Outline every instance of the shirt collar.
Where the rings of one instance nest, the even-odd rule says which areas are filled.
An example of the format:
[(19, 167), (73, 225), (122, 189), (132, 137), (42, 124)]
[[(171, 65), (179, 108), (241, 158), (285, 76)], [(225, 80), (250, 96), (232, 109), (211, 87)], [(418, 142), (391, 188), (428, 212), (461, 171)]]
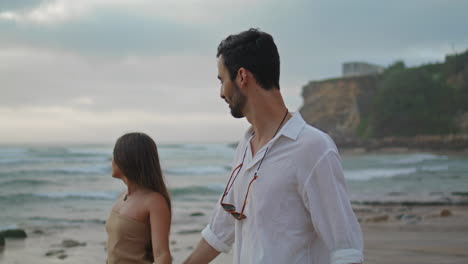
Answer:
[[(301, 115), (299, 112), (294, 112), (291, 117), (282, 128), (278, 131), (278, 135), (276, 137), (282, 136), (282, 135), (289, 138), (293, 140), (296, 140), (299, 134), (302, 130), (306, 124)], [(251, 137), (254, 132), (253, 128), (251, 125), (244, 135), (244, 138), (246, 141)]]
[(279, 132), (280, 134), (285, 136), (293, 140), (296, 140), (298, 136), (304, 127), (305, 127), (306, 123), (299, 112), (295, 112), (291, 114), (293, 115), (292, 116)]

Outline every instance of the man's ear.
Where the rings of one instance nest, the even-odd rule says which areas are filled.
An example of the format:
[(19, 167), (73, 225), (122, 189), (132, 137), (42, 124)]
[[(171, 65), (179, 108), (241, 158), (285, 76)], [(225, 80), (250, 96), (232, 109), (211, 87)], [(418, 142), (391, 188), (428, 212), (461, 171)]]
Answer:
[(246, 85), (249, 78), (248, 79), (249, 75), (248, 72), (245, 68), (241, 67), (240, 69), (239, 67), (238, 74), (239, 82), (239, 86), (242, 87)]

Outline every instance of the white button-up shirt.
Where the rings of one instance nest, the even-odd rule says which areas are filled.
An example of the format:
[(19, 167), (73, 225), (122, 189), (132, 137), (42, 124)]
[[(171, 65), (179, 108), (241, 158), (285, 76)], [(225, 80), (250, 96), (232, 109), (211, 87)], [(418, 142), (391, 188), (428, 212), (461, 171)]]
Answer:
[(362, 233), (350, 203), (341, 166), (341, 160), (334, 142), (328, 135), (306, 124), (299, 113), (294, 113), (273, 139), (264, 146), (253, 156), (250, 145), (253, 129), (249, 129), (237, 147), (233, 168), (240, 164), (246, 150), (245, 161), (224, 202), (235, 206), (237, 213), (241, 211), (248, 185), (267, 148), (268, 151), (258, 172), (258, 178), (252, 183), (244, 213), (248, 217), (240, 221), (236, 220), (220, 206), (219, 201), (215, 207), (210, 222), (202, 232), (202, 236), (212, 247), (221, 252), (228, 252), (233, 245), (233, 263), (246, 264), (286, 264), (306, 263), (323, 264), (361, 263), (363, 259), (363, 244)]

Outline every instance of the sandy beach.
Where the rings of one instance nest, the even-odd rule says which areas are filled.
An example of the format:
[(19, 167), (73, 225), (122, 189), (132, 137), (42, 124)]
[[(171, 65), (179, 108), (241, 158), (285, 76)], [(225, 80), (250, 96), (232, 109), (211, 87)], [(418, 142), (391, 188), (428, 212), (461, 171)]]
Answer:
[[(409, 152), (405, 149), (392, 149), (374, 153), (365, 153), (355, 150), (343, 154), (343, 166), (354, 210), (361, 224), (364, 235), (365, 263), (425, 263), (441, 264), (446, 263), (468, 263), (468, 196), (466, 192), (468, 184), (468, 166), (466, 153), (439, 153)], [(4, 148), (0, 155), (4, 162), (0, 168), (0, 231), (10, 228), (24, 229), (28, 237), (24, 239), (7, 238), (5, 247), (0, 250), (0, 263), (12, 264), (31, 263), (46, 264), (53, 263), (81, 264), (106, 263), (106, 234), (104, 224), (114, 201), (122, 190), (123, 184), (110, 177), (110, 146), (77, 146), (56, 148)], [(211, 212), (225, 186), (234, 149), (226, 144), (189, 144), (185, 145), (167, 145), (160, 148), (165, 170), (173, 198), (173, 213), (170, 242), (174, 263), (181, 263), (192, 251), (200, 239), (200, 232), (209, 221)], [(232, 254), (221, 254), (213, 263), (232, 263)]]
[[(435, 264), (443, 264), (468, 263), (468, 206), (419, 206), (385, 205), (380, 206), (372, 205), (360, 205), (354, 207), (357, 216), (361, 223), (365, 240), (365, 263), (384, 264), (388, 263)], [(29, 237), (23, 240), (7, 239), (5, 247), (0, 254), (0, 263), (10, 264), (31, 263), (65, 263), (70, 264), (93, 263), (105, 263), (105, 232), (103, 224), (93, 224), (83, 228), (67, 229), (62, 232), (47, 232), (42, 233), (35, 230), (26, 230)], [(193, 216), (187, 215), (185, 219), (176, 220), (171, 234), (171, 249), (175, 263), (181, 263), (190, 253), (200, 239), (200, 234), (195, 227), (203, 227), (208, 220), (210, 213), (203, 212)], [(212, 263), (232, 263), (232, 254), (222, 254)], [(86, 244), (66, 246), (61, 242), (65, 240), (73, 240), (77, 242)], [(181, 223), (190, 222), (189, 226)]]
[(425, 263), (441, 264), (456, 263), (468, 263), (468, 206), (425, 206), (413, 207), (388, 206), (382, 207), (363, 208), (373, 210), (369, 212), (356, 212), (360, 218), (365, 240), (365, 255), (366, 263), (384, 264), (389, 263), (410, 263), (414, 264)]

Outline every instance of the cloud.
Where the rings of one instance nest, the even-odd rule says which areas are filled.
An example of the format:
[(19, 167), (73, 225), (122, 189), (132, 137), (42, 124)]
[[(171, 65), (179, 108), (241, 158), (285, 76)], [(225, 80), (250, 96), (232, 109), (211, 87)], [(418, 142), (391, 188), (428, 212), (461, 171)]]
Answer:
[[(344, 1), (250, 1), (182, 0), (178, 1), (166, 0), (155, 1), (143, 0), (128, 1), (124, 0), (56, 0), (43, 2), (25, 13), (51, 14), (43, 24), (25, 19), (23, 23), (0, 23), (0, 43), (14, 45), (21, 43), (37, 47), (70, 50), (94, 56), (155, 55), (181, 53), (185, 52), (212, 55), (219, 41), (229, 34), (236, 33), (251, 27), (258, 27), (273, 34), (279, 45), (281, 54), (287, 64), (302, 66), (292, 69), (301, 75), (308, 74), (313, 78), (317, 76), (331, 76), (330, 70), (334, 69), (334, 74), (339, 73), (341, 60), (367, 59), (379, 64), (388, 64), (397, 59), (405, 59), (411, 64), (425, 62), (434, 58), (441, 58), (454, 47), (464, 49), (468, 44), (468, 35), (464, 34), (468, 19), (464, 12), (468, 7), (468, 1), (442, 1), (432, 0), (396, 1), (383, 5), (371, 0), (348, 2)], [(306, 71), (303, 61), (312, 62), (327, 56), (335, 66), (319, 64), (315, 65), (316, 72)], [(431, 49), (440, 52), (429, 57), (413, 56), (408, 50)], [(20, 11), (4, 9), (8, 17), (20, 16)], [(54, 15), (47, 10), (63, 10), (65, 15)]]
[[(67, 126), (78, 126), (82, 134), (96, 126), (95, 134), (89, 137), (107, 139), (106, 134), (135, 122), (135, 129), (140, 127), (161, 131), (171, 128), (175, 131), (200, 131), (192, 135), (193, 139), (218, 137), (218, 132), (240, 135), (245, 125), (231, 125), (229, 110), (219, 96), (219, 84), (216, 79), (216, 46), (226, 36), (253, 27), (258, 27), (272, 34), (278, 46), (281, 58), (281, 89), (290, 110), (294, 111), (302, 104), (301, 87), (311, 80), (340, 76), (342, 62), (356, 60), (386, 65), (401, 59), (409, 65), (441, 61), (447, 53), (468, 49), (468, 26), (468, 1), (415, 0), (380, 3), (373, 0), (351, 1), (317, 0), (270, 1), (166, 0), (153, 1), (149, 0), (25, 0), (0, 2), (0, 107), (0, 120), (12, 125), (0, 135), (5, 140), (27, 138), (26, 132), (16, 136), (15, 131), (32, 131), (36, 125), (42, 126), (44, 133), (36, 136), (38, 140), (66, 138), (66, 134), (75, 135)], [(53, 137), (47, 136), (47, 125), (55, 132)], [(168, 129), (165, 137), (174, 138), (177, 133), (171, 134)], [(170, 117), (170, 122), (158, 116)]]
[(0, 4), (0, 12), (7, 11), (18, 11), (31, 9), (41, 4), (44, 0), (3, 0)]
[[(87, 5), (77, 4), (79, 5), (73, 4), (73, 2), (77, 3), (79, 1), (58, 0), (54, 1), (44, 1), (38, 6), (29, 10), (13, 11), (5, 11), (0, 13), (0, 19), (7, 20), (11, 20), (17, 22), (46, 23), (62, 22), (69, 19), (76, 18), (86, 10)], [(87, 3), (87, 1), (83, 1), (83, 3)]]
[(95, 104), (95, 100), (91, 97), (79, 97), (73, 100), (72, 99), (72, 103), (78, 105), (93, 105)]
[(198, 112), (193, 112), (189, 114), (162, 114), (157, 112), (118, 110), (114, 111), (94, 112), (86, 111), (68, 107), (36, 107), (10, 108), (0, 107), (0, 123), (5, 124), (0, 131), (0, 143), (110, 143), (123, 134), (128, 132), (139, 131), (149, 133), (157, 142), (193, 142), (194, 138), (201, 142), (224, 142), (237, 140), (240, 136), (239, 131), (246, 129), (247, 124), (240, 120), (236, 120), (223, 113), (218, 114)]
[(0, 104), (5, 106), (56, 105), (79, 104), (90, 109), (98, 110), (107, 109), (149, 109), (159, 111), (163, 113), (187, 111), (187, 108), (207, 110), (214, 106), (223, 104), (219, 97), (219, 85), (216, 79), (216, 57), (212, 57), (186, 54), (151, 57), (140, 57), (134, 56), (112, 59), (106, 59), (82, 56), (78, 54), (39, 49), (17, 48), (0, 50), (0, 60), (4, 62), (0, 66), (0, 79), (2, 79), (2, 97), (0, 97)]
[(250, 1), (244, 0), (232, 1), (228, 2), (213, 0), (181, 0), (177, 1), (167, 0), (160, 0), (156, 1), (148, 0), (134, 0), (130, 1), (124, 0), (53, 0), (51, 1), (43, 1), (38, 5), (25, 10), (6, 11), (0, 12), (0, 20), (10, 20), (18, 22), (43, 24), (56, 23), (63, 23), (71, 20), (78, 19), (91, 13), (96, 9), (104, 9), (108, 8), (119, 9), (123, 9), (129, 11), (137, 11), (141, 14), (160, 17), (170, 21), (174, 21), (186, 23), (196, 22), (199, 23), (210, 22), (214, 19), (222, 18), (223, 14), (219, 12), (213, 12), (213, 10), (228, 10), (233, 13), (243, 10), (259, 7), (269, 2), (265, 0)]

